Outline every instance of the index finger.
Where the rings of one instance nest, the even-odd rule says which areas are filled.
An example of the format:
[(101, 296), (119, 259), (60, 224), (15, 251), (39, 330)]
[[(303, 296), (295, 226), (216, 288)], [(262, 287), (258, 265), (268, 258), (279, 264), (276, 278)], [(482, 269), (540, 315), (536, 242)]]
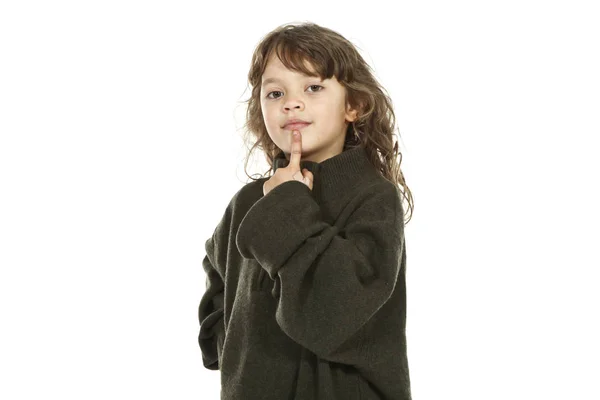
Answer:
[(302, 148), (301, 143), (301, 134), (299, 130), (294, 130), (292, 137), (292, 141), (289, 166), (293, 166), (297, 169), (300, 169), (301, 152)]

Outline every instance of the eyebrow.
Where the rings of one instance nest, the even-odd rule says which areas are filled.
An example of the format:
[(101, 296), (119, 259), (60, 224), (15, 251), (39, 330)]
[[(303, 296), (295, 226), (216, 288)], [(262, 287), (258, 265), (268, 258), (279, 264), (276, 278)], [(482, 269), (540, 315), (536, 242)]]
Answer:
[[(270, 83), (279, 82), (279, 83), (283, 82), (279, 79), (274, 77), (271, 77), (266, 79), (262, 82), (261, 87), (264, 86), (265, 86)], [(316, 76), (307, 76), (304, 78), (308, 79), (315, 78), (320, 79), (320, 77)]]
[(265, 79), (261, 86), (265, 86), (270, 83), (275, 82), (281, 82), (281, 80), (277, 78), (268, 78), (266, 79)]

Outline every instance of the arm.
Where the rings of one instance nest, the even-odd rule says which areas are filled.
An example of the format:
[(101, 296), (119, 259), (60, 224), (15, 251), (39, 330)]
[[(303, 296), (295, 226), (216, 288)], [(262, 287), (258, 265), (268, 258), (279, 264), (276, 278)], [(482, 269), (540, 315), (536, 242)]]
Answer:
[(403, 233), (403, 215), (398, 190), (390, 185), (366, 188), (344, 209), (333, 226), (323, 220), (320, 208), (306, 185), (298, 181), (287, 181), (278, 186), (254, 204), (241, 222), (236, 238), (236, 243), (241, 254), (247, 258), (255, 258), (275, 282), (275, 296), (278, 300), (276, 319), (282, 330), (295, 341), (324, 359), (351, 364), (360, 357), (361, 329), (390, 297), (394, 289), (401, 264)]
[(203, 362), (204, 366), (210, 370), (219, 370), (219, 358), (224, 341), (225, 335), (224, 316), (224, 283), (222, 278), (215, 267), (214, 248), (213, 244), (214, 234), (211, 238), (207, 240), (205, 244), (206, 254), (203, 260), (202, 265), (206, 275), (206, 290), (201, 299), (198, 310), (198, 314), (200, 325), (200, 330), (198, 338), (199, 345), (201, 349)]

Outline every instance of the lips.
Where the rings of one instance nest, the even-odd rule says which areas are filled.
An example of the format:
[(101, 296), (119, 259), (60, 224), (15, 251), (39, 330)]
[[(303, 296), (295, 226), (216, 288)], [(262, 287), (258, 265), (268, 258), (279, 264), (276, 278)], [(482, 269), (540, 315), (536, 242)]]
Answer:
[(312, 123), (305, 122), (301, 122), (303, 123), (297, 122), (299, 123), (292, 123), (285, 126), (284, 129), (288, 130), (301, 129), (311, 124)]

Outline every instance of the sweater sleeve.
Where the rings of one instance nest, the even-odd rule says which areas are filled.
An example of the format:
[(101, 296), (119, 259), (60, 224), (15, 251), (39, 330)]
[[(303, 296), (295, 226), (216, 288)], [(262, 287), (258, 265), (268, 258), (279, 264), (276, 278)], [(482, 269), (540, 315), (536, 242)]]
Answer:
[(298, 181), (286, 181), (276, 187), (254, 204), (241, 222), (236, 238), (238, 249), (245, 258), (255, 258), (275, 282), (274, 297), (278, 299), (276, 314), (277, 323), (288, 336), (320, 357), (335, 362), (345, 362), (357, 359), (361, 344), (360, 330), (391, 296), (400, 270), (403, 247), (403, 216), (397, 188), (391, 185), (380, 185), (365, 188), (346, 205), (333, 225), (324, 220), (318, 203), (314, 200), (310, 188)]
[(210, 370), (219, 370), (219, 359), (223, 345), (225, 336), (224, 315), (224, 284), (223, 279), (215, 267), (214, 247), (213, 243), (214, 235), (205, 242), (206, 255), (201, 263), (206, 274), (205, 285), (205, 292), (201, 299), (198, 310), (198, 314), (200, 325), (200, 330), (198, 338), (199, 345), (202, 353), (202, 358), (204, 367)]

